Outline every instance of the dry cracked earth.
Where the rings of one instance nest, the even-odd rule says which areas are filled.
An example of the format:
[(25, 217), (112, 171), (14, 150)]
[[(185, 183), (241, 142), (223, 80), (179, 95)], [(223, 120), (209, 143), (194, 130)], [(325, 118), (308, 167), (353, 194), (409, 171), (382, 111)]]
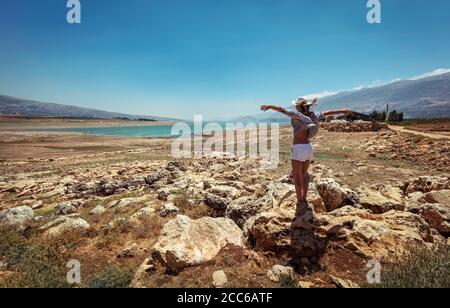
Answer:
[[(175, 160), (170, 157), (170, 140), (160, 139), (126, 141), (96, 137), (49, 134), (27, 135), (11, 133), (1, 135), (0, 190), (0, 222), (3, 240), (0, 246), (0, 286), (64, 286), (67, 261), (72, 258), (80, 261), (84, 287), (108, 286), (155, 287), (349, 287), (366, 286), (367, 260), (377, 259), (383, 264), (393, 264), (402, 258), (413, 245), (432, 250), (448, 246), (450, 233), (450, 141), (435, 140), (385, 129), (375, 132), (330, 131), (322, 130), (315, 142), (315, 160), (311, 168), (311, 183), (308, 208), (303, 209), (299, 224), (292, 226), (295, 214), (295, 191), (289, 176), (291, 134), (289, 128), (282, 128), (280, 167), (275, 171), (261, 169), (259, 159), (211, 156), (197, 160)], [(25, 258), (33, 245), (49, 252), (30, 263)], [(44, 266), (49, 273), (35, 272), (38, 266)], [(27, 154), (16, 152), (20, 145), (26, 148)]]

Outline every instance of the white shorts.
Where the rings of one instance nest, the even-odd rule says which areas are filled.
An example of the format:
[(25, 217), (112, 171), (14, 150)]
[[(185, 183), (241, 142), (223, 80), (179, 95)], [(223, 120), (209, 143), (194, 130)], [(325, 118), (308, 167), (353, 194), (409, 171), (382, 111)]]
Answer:
[(304, 162), (313, 160), (313, 149), (312, 144), (297, 144), (292, 147), (292, 160)]

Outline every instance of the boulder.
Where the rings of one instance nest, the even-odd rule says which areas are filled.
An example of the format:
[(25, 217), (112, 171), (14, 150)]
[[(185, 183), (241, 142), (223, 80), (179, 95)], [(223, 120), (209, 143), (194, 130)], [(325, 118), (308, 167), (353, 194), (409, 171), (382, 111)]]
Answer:
[(244, 226), (244, 234), (249, 245), (256, 250), (268, 251), (282, 254), (289, 252), (291, 246), (290, 227), (293, 221), (295, 215), (294, 211), (290, 211), (282, 209), (277, 209), (261, 213), (249, 219)]
[(68, 201), (64, 202), (57, 206), (55, 213), (55, 214), (59, 216), (64, 215), (68, 215), (76, 213), (80, 207), (84, 206), (84, 202), (81, 200), (75, 200), (71, 201)]
[(256, 199), (252, 196), (245, 196), (247, 197), (242, 197), (231, 202), (231, 203), (226, 209), (225, 217), (229, 218), (236, 222), (237, 225), (242, 228), (248, 219), (262, 211), (265, 207), (265, 203), (260, 200)]
[(338, 208), (348, 205), (354, 205), (358, 203), (358, 198), (355, 192), (354, 192), (348, 188), (343, 187), (334, 180), (335, 179), (322, 179), (317, 185), (317, 189), (320, 195), (324, 202), (327, 211), (332, 211)]
[(134, 221), (139, 220), (152, 215), (155, 214), (156, 210), (155, 207), (157, 206), (154, 204), (151, 205), (140, 209), (129, 218)]
[(105, 213), (106, 211), (106, 210), (103, 206), (99, 205), (98, 205), (88, 213), (91, 215), (101, 215)]
[(450, 189), (450, 177), (440, 176), (421, 176), (423, 177), (416, 178), (409, 181), (405, 182), (403, 186), (406, 194), (410, 194), (414, 192), (421, 192), (426, 193), (431, 191), (446, 190)]
[(40, 197), (44, 199), (49, 198), (51, 198), (64, 195), (65, 193), (65, 188), (64, 186), (60, 186), (52, 190), (47, 192), (40, 195)]
[(413, 213), (405, 212), (392, 211), (382, 214), (373, 214), (368, 211), (355, 208), (350, 206), (346, 206), (324, 215), (320, 215), (321, 225), (316, 231), (330, 242), (338, 243), (342, 247), (346, 248), (359, 255), (367, 258), (380, 260), (393, 258), (397, 258), (407, 252), (411, 245), (416, 244), (424, 245), (431, 244), (435, 241), (429, 226), (423, 218)]
[(446, 237), (450, 236), (450, 206), (436, 203), (432, 204), (426, 204), (422, 206), (420, 213), (423, 218), (427, 221), (430, 226), (436, 230), (442, 235)]
[(168, 222), (163, 228), (160, 236), (152, 251), (152, 258), (162, 263), (175, 273), (178, 273), (188, 267), (199, 265), (212, 260), (218, 253), (221, 249), (230, 244), (242, 247), (244, 246), (242, 231), (239, 228), (232, 220), (225, 218), (216, 218), (206, 217), (196, 220), (191, 220), (188, 216), (178, 215), (176, 218)]
[(42, 208), (44, 203), (42, 202), (44, 201), (41, 200), (37, 201), (33, 204), (32, 204), (31, 208), (34, 210)]
[(225, 185), (216, 185), (209, 189), (208, 188), (208, 193), (218, 196), (223, 197), (221, 198), (235, 199), (240, 196), (240, 191), (234, 187)]
[(163, 205), (160, 211), (160, 216), (165, 217), (171, 214), (178, 213), (179, 211), (179, 209), (173, 204), (175, 203), (167, 203)]
[(227, 276), (223, 270), (218, 271), (214, 272), (212, 277), (213, 279), (213, 283), (212, 283), (215, 288), (223, 288), (228, 282)]
[(225, 215), (225, 213), (229, 205), (229, 201), (222, 197), (209, 193), (205, 195), (204, 200), (205, 205), (212, 209), (217, 216), (221, 216)]
[(171, 201), (179, 191), (179, 189), (175, 187), (163, 187), (157, 190), (158, 198), (158, 199), (162, 201)]
[(370, 187), (364, 186), (358, 189), (359, 199), (359, 203), (365, 208), (370, 210), (376, 214), (381, 214), (393, 210), (403, 211), (405, 207), (403, 201), (403, 193), (400, 188), (388, 185), (375, 185)]
[(145, 205), (146, 201), (147, 201), (147, 197), (139, 197), (137, 198), (125, 198), (111, 201), (107, 206), (107, 208), (112, 209), (119, 211), (125, 211), (131, 208), (139, 207), (140, 206)]
[[(283, 207), (285, 201), (289, 200), (289, 198), (295, 196), (295, 186), (291, 184), (279, 182), (271, 182), (267, 187), (267, 191), (266, 200), (267, 204), (264, 206), (267, 208), (274, 208)], [(287, 206), (292, 206), (292, 203), (288, 202)]]
[(41, 227), (40, 230), (45, 232), (45, 234), (52, 236), (57, 236), (62, 234), (66, 232), (75, 231), (87, 231), (90, 227), (89, 223), (84, 220), (80, 218), (74, 217), (62, 216), (54, 220)]
[(27, 206), (22, 206), (18, 207), (12, 208), (0, 212), (0, 225), (11, 226), (20, 229), (24, 228), (26, 223), (33, 220), (34, 214), (33, 209)]
[(161, 170), (156, 172), (155, 172), (145, 177), (145, 183), (151, 186), (160, 181), (170, 176), (170, 171), (166, 170)]
[(123, 249), (117, 256), (119, 258), (133, 258), (138, 253), (139, 249), (139, 247), (137, 243), (132, 243), (132, 244)]
[(360, 288), (359, 285), (349, 280), (339, 278), (335, 276), (329, 275), (329, 276), (332, 281), (338, 288), (351, 289), (356, 289)]
[(423, 198), (428, 203), (438, 203), (450, 207), (450, 190), (443, 190), (439, 191), (432, 191), (425, 194)]
[(284, 279), (294, 279), (294, 270), (292, 267), (279, 265), (275, 265), (268, 271), (267, 276), (270, 280), (277, 283), (283, 280)]

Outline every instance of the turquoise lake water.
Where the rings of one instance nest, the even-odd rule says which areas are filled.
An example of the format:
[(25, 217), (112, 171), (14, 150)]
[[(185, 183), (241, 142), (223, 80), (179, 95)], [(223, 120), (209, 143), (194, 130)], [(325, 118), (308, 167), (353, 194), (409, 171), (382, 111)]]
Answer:
[[(196, 134), (201, 130), (197, 129), (195, 131), (193, 123), (185, 123), (190, 127), (190, 131), (176, 132), (172, 135), (172, 130), (173, 126), (169, 125), (143, 126), (119, 127), (106, 127), (84, 128), (74, 128), (52, 129), (47, 129), (44, 131), (55, 132), (72, 132), (95, 135), (104, 136), (129, 137), (177, 137), (183, 135), (191, 135), (192, 133)], [(226, 130), (226, 123), (219, 123), (224, 130)]]
[[(182, 134), (174, 135), (171, 134), (172, 130), (172, 126), (168, 125), (162, 125), (158, 126), (143, 126), (121, 127), (106, 127), (84, 128), (75, 128), (53, 129), (49, 129), (45, 131), (58, 132), (72, 132), (105, 136), (132, 137), (176, 137)], [(192, 131), (193, 129), (193, 125), (189, 125)]]

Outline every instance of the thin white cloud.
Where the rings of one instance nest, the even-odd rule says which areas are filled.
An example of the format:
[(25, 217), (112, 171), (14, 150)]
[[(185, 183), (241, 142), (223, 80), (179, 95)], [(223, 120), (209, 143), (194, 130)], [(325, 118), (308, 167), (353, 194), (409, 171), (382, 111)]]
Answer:
[(450, 73), (450, 68), (440, 68), (430, 72), (426, 73), (421, 75), (415, 76), (407, 80), (416, 80), (424, 78), (431, 77), (443, 74)]
[[(450, 73), (450, 68), (440, 68), (433, 71), (405, 79), (400, 78), (396, 78), (389, 81), (385, 81), (377, 80), (374, 81), (369, 84), (364, 85), (360, 85), (351, 89), (351, 91), (356, 91), (364, 89), (378, 87), (390, 84), (404, 80), (416, 80), (420, 79), (439, 75), (443, 74)], [(335, 95), (344, 91), (331, 91), (327, 90), (317, 93), (311, 94), (304, 96), (308, 99), (311, 99), (315, 97), (319, 98), (323, 98), (325, 97)]]
[(321, 98), (334, 95), (340, 92), (332, 91), (322, 91), (324, 92), (315, 93), (307, 95), (305, 95), (305, 98), (310, 99), (317, 98)]

